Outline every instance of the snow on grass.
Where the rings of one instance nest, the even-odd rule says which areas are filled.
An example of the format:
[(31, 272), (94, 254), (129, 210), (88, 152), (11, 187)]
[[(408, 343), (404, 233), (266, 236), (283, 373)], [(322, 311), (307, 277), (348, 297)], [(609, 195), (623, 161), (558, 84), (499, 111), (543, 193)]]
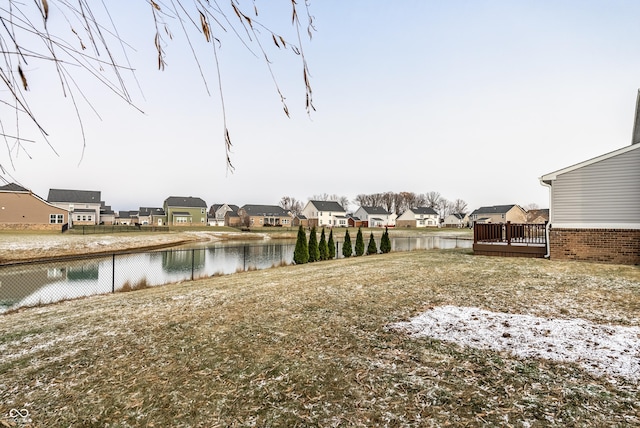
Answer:
[(598, 376), (618, 376), (634, 381), (640, 381), (640, 328), (597, 324), (580, 319), (566, 319), (544, 318), (527, 315), (492, 312), (473, 307), (441, 306), (427, 311), (407, 322), (395, 323), (392, 328), (406, 331), (415, 337), (427, 337), (476, 348), (508, 352), (523, 358), (539, 358), (563, 362), (577, 363), (586, 370)]

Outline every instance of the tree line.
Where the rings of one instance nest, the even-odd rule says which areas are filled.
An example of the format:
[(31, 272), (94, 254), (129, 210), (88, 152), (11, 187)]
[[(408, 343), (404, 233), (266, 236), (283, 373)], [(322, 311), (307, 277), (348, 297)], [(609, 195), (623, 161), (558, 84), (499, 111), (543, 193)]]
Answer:
[[(462, 213), (467, 211), (468, 207), (466, 202), (461, 199), (456, 199), (451, 201), (443, 197), (439, 192), (433, 191), (419, 194), (412, 192), (390, 192), (367, 194), (358, 194), (352, 202), (357, 206), (376, 207), (381, 207), (390, 212), (399, 216), (407, 210), (412, 208), (421, 207), (428, 207), (434, 209), (442, 219), (452, 213)], [(283, 196), (279, 204), (282, 208), (295, 214), (300, 214), (304, 206), (302, 202), (292, 197), (287, 196)], [(331, 195), (326, 194), (313, 195), (309, 200), (330, 201), (334, 201), (338, 203), (347, 211), (351, 201), (345, 196)]]
[[(317, 236), (317, 231), (315, 225), (311, 229), (308, 240), (305, 232), (302, 226), (299, 226), (293, 260), (295, 264), (302, 264), (313, 262), (333, 259), (336, 257), (337, 247), (333, 235), (333, 229), (331, 229), (327, 240), (324, 227), (321, 229), (319, 242)], [(391, 243), (387, 227), (381, 238), (379, 251), (373, 233), (370, 234), (368, 245), (365, 251), (364, 235), (359, 227), (356, 238), (355, 247), (353, 247), (348, 229), (346, 230), (342, 248), (342, 253), (343, 257), (347, 258), (353, 255), (358, 256), (382, 253), (387, 253), (391, 251)]]

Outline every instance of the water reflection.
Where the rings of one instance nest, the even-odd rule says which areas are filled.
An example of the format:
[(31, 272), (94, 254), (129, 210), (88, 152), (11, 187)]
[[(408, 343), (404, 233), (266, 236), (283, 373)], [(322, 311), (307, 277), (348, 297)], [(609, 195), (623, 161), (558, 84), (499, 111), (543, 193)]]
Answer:
[[(0, 313), (12, 308), (47, 303), (96, 294), (110, 293), (125, 287), (143, 283), (149, 286), (166, 284), (210, 276), (257, 269), (264, 269), (292, 263), (296, 240), (279, 240), (275, 241), (221, 242), (198, 243), (155, 252), (124, 254), (70, 261), (0, 267)], [(434, 249), (472, 248), (471, 240), (430, 236), (414, 237), (391, 237), (392, 252)], [(336, 257), (342, 258), (342, 240), (338, 239), (336, 243)], [(380, 242), (378, 237), (375, 243), (379, 249)], [(365, 241), (365, 250), (368, 243), (368, 237)]]

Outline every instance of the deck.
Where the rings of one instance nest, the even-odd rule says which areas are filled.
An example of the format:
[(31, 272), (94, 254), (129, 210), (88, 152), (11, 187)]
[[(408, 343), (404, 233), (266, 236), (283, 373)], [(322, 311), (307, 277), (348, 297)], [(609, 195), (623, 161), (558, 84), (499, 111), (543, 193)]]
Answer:
[(545, 246), (547, 246), (545, 229), (545, 224), (517, 224), (508, 222), (504, 224), (474, 224), (474, 238), (473, 251), (477, 255), (511, 257), (522, 257), (543, 258), (547, 251)]

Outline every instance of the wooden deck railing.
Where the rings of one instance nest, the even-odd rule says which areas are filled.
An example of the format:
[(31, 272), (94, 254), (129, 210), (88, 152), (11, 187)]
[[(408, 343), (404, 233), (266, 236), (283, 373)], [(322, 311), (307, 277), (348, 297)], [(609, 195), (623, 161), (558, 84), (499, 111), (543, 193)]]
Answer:
[(545, 224), (530, 224), (512, 223), (508, 222), (503, 224), (474, 224), (474, 243), (498, 243), (510, 245), (546, 245), (546, 241)]

